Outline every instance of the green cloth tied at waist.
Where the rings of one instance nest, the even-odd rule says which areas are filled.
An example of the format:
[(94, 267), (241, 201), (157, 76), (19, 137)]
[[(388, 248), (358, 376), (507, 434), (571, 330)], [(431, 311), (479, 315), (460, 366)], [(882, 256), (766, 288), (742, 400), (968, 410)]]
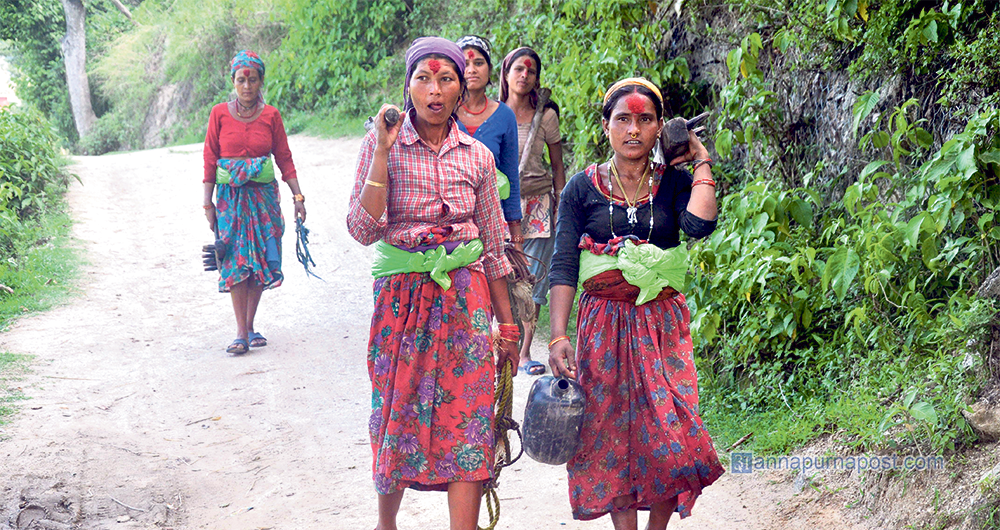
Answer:
[(640, 305), (656, 298), (662, 289), (668, 285), (679, 291), (684, 284), (687, 267), (687, 248), (681, 245), (665, 250), (651, 244), (636, 245), (633, 241), (625, 241), (616, 256), (606, 255), (597, 255), (587, 250), (583, 250), (580, 255), (579, 280), (581, 284), (600, 273), (615, 269), (621, 270), (624, 279), (630, 284), (641, 289), (634, 305)]
[(449, 289), (452, 283), (448, 273), (453, 270), (470, 265), (479, 259), (484, 249), (482, 241), (478, 239), (462, 243), (449, 254), (443, 244), (431, 250), (416, 252), (410, 252), (396, 247), (383, 241), (377, 242), (375, 246), (376, 255), (372, 265), (372, 275), (377, 278), (396, 274), (418, 272), (429, 272), (432, 279), (445, 290)]
[[(261, 184), (267, 184), (275, 181), (275, 173), (272, 158), (268, 157), (260, 165), (259, 173), (250, 176), (249, 181), (255, 182)], [(219, 185), (229, 184), (233, 180), (231, 172), (224, 167), (218, 166), (216, 172), (216, 184)], [(246, 169), (253, 169), (252, 159), (241, 161), (240, 165)]]
[(505, 199), (509, 198), (510, 194), (510, 182), (508, 177), (501, 171), (497, 170), (497, 184), (498, 192), (500, 199)]

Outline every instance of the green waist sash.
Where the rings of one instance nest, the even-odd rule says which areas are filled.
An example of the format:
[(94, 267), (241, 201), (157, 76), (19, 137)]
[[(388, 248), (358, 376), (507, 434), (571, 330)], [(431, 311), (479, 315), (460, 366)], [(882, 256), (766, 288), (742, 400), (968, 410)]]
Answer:
[(479, 259), (484, 249), (483, 243), (478, 239), (460, 244), (449, 254), (443, 244), (431, 250), (419, 252), (411, 252), (398, 248), (381, 240), (375, 244), (375, 258), (372, 264), (372, 275), (377, 278), (396, 274), (418, 272), (429, 272), (432, 279), (445, 290), (449, 289), (452, 282), (447, 272), (470, 265)]
[(615, 256), (594, 254), (588, 250), (583, 250), (580, 255), (579, 280), (581, 284), (585, 281), (601, 273), (616, 269), (621, 270), (624, 278), (628, 283), (641, 289), (634, 305), (640, 305), (656, 298), (665, 286), (670, 286), (678, 290), (683, 286), (687, 269), (687, 248), (681, 245), (665, 250), (651, 244), (636, 245), (633, 241), (625, 241)]
[[(262, 184), (272, 183), (275, 179), (275, 173), (272, 159), (269, 156), (266, 161), (262, 163), (260, 172), (255, 176), (253, 176), (248, 180)], [(229, 184), (232, 179), (230, 171), (222, 167), (217, 167), (216, 176), (216, 185)]]
[(501, 171), (497, 170), (497, 182), (498, 192), (500, 199), (505, 199), (509, 198), (510, 194), (510, 182), (508, 177)]

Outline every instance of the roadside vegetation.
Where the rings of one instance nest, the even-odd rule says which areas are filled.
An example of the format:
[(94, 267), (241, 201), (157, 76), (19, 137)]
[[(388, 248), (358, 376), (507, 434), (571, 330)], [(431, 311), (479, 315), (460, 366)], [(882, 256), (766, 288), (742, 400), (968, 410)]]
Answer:
[[(951, 453), (977, 441), (961, 412), (996, 381), (989, 345), (996, 312), (993, 300), (976, 296), (976, 290), (1000, 263), (1000, 230), (994, 222), (1000, 203), (999, 74), (1000, 20), (987, 1), (792, 0), (780, 8), (765, 8), (750, 0), (688, 1), (677, 14), (671, 6), (636, 0), (521, 0), (481, 2), (457, 8), (444, 0), (362, 2), (355, 0), (270, 0), (252, 7), (234, 1), (132, 0), (133, 25), (119, 22), (116, 11), (88, 2), (88, 23), (105, 32), (88, 51), (96, 98), (104, 102), (96, 132), (79, 142), (67, 132), (63, 144), (90, 152), (137, 148), (141, 115), (162, 85), (184, 85), (188, 107), (165, 136), (178, 143), (201, 141), (209, 106), (227, 98), (228, 60), (240, 48), (254, 48), (263, 54), (268, 68), (265, 97), (283, 111), (290, 131), (324, 135), (358, 135), (362, 117), (374, 113), (382, 102), (401, 102), (402, 53), (414, 36), (480, 34), (494, 41), (496, 70), (505, 52), (519, 45), (533, 45), (543, 59), (542, 83), (555, 89), (570, 168), (575, 171), (608, 155), (600, 130), (599, 104), (604, 88), (623, 76), (642, 75), (663, 86), (675, 113), (690, 116), (710, 109), (721, 199), (720, 227), (709, 239), (690, 243), (692, 272), (686, 291), (691, 305), (703, 413), (721, 451), (753, 432), (740, 449), (764, 454), (785, 452), (827, 434), (860, 451), (887, 450)], [(810, 115), (788, 100), (796, 85), (811, 76), (849, 84), (847, 119), (838, 131), (814, 129), (826, 115)], [(44, 60), (27, 53), (34, 36), (14, 44), (16, 63), (38, 94), (58, 93), (59, 76), (36, 68)], [(46, 9), (36, 6), (22, 13), (51, 35), (57, 22)], [(695, 57), (705, 49), (719, 49), (720, 77), (713, 77)], [(54, 103), (42, 109), (64, 132), (67, 109)]]
[[(69, 181), (62, 168), (65, 164), (57, 149), (58, 141), (51, 125), (36, 111), (19, 107), (0, 109), (0, 329), (4, 329), (15, 319), (26, 314), (47, 309), (70, 294), (78, 260), (70, 242), (70, 220), (64, 209), (63, 196)], [(27, 365), (26, 357), (0, 351), (0, 425), (15, 410), (13, 403), (24, 398), (15, 383)]]

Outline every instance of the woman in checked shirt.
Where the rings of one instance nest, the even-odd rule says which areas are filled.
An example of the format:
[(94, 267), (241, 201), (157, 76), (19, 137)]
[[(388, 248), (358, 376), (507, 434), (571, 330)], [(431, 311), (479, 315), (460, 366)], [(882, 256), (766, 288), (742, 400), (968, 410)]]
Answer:
[(405, 106), (401, 121), (387, 128), (384, 116), (389, 105), (383, 106), (375, 120), (376, 127), (363, 139), (347, 221), (350, 234), (363, 245), (376, 244), (373, 266), (375, 304), (368, 348), (368, 364), (372, 387), (372, 412), (369, 423), (379, 515), (377, 530), (393, 530), (404, 489), (447, 490), (451, 529), (476, 529), (483, 481), (491, 478), (493, 458), (493, 410), (495, 370), (491, 334), (493, 316), (500, 322), (499, 362), (516, 363), (518, 332), (510, 312), (505, 276), (512, 270), (502, 250), (507, 231), (496, 186), (496, 168), (491, 151), (459, 129), (453, 114), (465, 89), (463, 50), (447, 39), (427, 37), (415, 40), (406, 54)]

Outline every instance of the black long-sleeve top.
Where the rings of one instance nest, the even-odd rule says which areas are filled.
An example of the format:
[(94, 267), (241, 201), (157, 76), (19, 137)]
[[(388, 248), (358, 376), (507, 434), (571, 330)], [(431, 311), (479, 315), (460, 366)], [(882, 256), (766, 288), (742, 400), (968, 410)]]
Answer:
[[(609, 218), (609, 199), (593, 184), (593, 177), (597, 170), (597, 165), (592, 165), (585, 170), (572, 176), (561, 193), (558, 209), (555, 248), (550, 267), (549, 279), (551, 285), (565, 285), (577, 287), (581, 236), (586, 232), (597, 242), (604, 243), (613, 238)], [(613, 205), (614, 234), (618, 236), (634, 235), (651, 243), (664, 249), (679, 245), (679, 231), (683, 230), (690, 237), (701, 238), (711, 234), (716, 228), (717, 220), (704, 220), (686, 211), (691, 192), (692, 175), (688, 172), (676, 169), (672, 166), (656, 164), (654, 168), (654, 186), (658, 178), (659, 186), (653, 199), (637, 208), (637, 224), (629, 225), (625, 206)], [(654, 218), (651, 236), (649, 223), (651, 211)]]

